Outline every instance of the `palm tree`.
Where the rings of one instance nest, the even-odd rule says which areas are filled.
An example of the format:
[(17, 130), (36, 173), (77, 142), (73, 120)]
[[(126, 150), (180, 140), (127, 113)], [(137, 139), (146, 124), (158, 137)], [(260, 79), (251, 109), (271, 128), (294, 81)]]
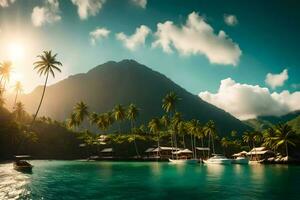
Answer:
[(296, 146), (295, 141), (296, 143), (297, 137), (296, 133), (292, 128), (292, 127), (287, 124), (278, 124), (275, 129), (276, 133), (276, 135), (274, 138), (275, 143), (276, 147), (277, 148), (284, 145), (285, 149), (286, 156), (288, 157), (289, 155), (289, 145)]
[(82, 101), (81, 101), (76, 104), (75, 103), (74, 110), (73, 112), (75, 113), (76, 121), (77, 121), (79, 125), (84, 121), (85, 117), (89, 116), (88, 108), (87, 104), (86, 104)]
[(33, 119), (33, 123), (34, 122), (37, 116), (39, 111), (44, 97), (47, 84), (50, 72), (54, 79), (55, 77), (55, 71), (61, 72), (61, 69), (58, 67), (62, 66), (62, 63), (58, 61), (57, 60), (56, 58), (57, 54), (52, 55), (52, 51), (44, 51), (43, 54), (36, 56), (41, 60), (34, 62), (35, 67), (34, 68), (40, 76), (45, 75), (46, 75), (43, 91), (39, 105)]
[(162, 107), (165, 111), (167, 113), (171, 113), (175, 111), (176, 105), (178, 103), (179, 99), (177, 95), (173, 92), (171, 92), (165, 96), (162, 101)]
[(97, 125), (100, 130), (105, 131), (107, 130), (109, 126), (107, 122), (106, 116), (103, 114), (99, 115), (98, 118)]
[[(178, 103), (179, 99), (177, 95), (173, 92), (168, 93), (163, 99), (162, 102), (162, 107), (165, 112), (169, 114), (170, 119), (172, 118), (172, 114), (175, 112), (176, 108), (176, 104)], [(173, 147), (173, 133), (171, 130), (171, 139), (172, 149)], [(173, 154), (172, 155), (173, 157)]]
[(243, 134), (242, 138), (243, 142), (245, 142), (248, 146), (250, 150), (251, 148), (251, 144), (253, 144), (254, 139), (253, 138), (253, 134), (251, 132), (247, 131), (246, 130)]
[[(12, 69), (12, 62), (8, 61), (3, 61), (5, 62), (0, 63), (0, 75), (1, 77), (0, 81), (0, 85), (3, 90), (5, 90), (6, 85), (9, 81), (11, 75)], [(1, 86), (2, 84), (2, 80), (3, 82), (3, 87)]]
[(201, 131), (202, 128), (200, 124), (199, 120), (192, 119), (188, 124), (188, 128), (191, 138), (191, 146), (193, 153), (193, 157), (196, 158), (196, 144), (195, 140), (196, 136), (198, 136)]
[(230, 139), (229, 141), (227, 137), (223, 137), (221, 140), (221, 146), (222, 146), (224, 151), (224, 155), (226, 155), (226, 150), (229, 146), (230, 142)]
[(71, 115), (70, 119), (67, 120), (67, 125), (69, 128), (73, 128), (79, 126), (78, 119), (77, 121), (76, 113), (73, 112)]
[(91, 125), (97, 124), (99, 117), (97, 113), (93, 112), (89, 115), (89, 120)]
[[(213, 154), (215, 153), (214, 142), (214, 137), (216, 137), (216, 128), (214, 123), (211, 119), (209, 122), (208, 121), (204, 128), (205, 135), (208, 136), (208, 142), (209, 140), (208, 144), (210, 148), (210, 142), (212, 142), (212, 146)], [(210, 152), (209, 153), (210, 155)]]
[(263, 134), (263, 144), (264, 146), (269, 148), (275, 151), (276, 149), (275, 141), (274, 138), (276, 135), (276, 130), (272, 127), (270, 127), (264, 131)]
[[(131, 125), (131, 129), (132, 131), (135, 125), (136, 118), (137, 118), (139, 114), (139, 110), (138, 109), (134, 104), (130, 104), (127, 110), (127, 119), (130, 120)], [(140, 157), (137, 146), (136, 141), (136, 136), (134, 133), (134, 142), (136, 154), (139, 158)]]
[(14, 104), (15, 105), (16, 105), (18, 94), (22, 92), (23, 88), (22, 89), (22, 85), (20, 81), (17, 81), (15, 87), (14, 85), (14, 89), (16, 93)]
[(121, 122), (125, 119), (126, 115), (126, 112), (123, 106), (119, 104), (115, 106), (113, 110), (113, 114), (116, 121), (119, 121), (119, 133), (121, 133)]
[(187, 129), (186, 124), (184, 121), (180, 121), (177, 125), (177, 130), (179, 135), (182, 135), (182, 142), (184, 149), (186, 148), (185, 137), (186, 127)]
[(161, 121), (157, 118), (155, 118), (151, 120), (148, 124), (148, 128), (149, 128), (151, 133), (154, 134), (158, 133), (157, 134), (157, 145), (158, 147), (157, 156), (159, 156), (160, 140), (160, 132), (159, 134), (161, 127)]
[(173, 117), (172, 120), (171, 125), (172, 123), (172, 127), (174, 138), (175, 147), (176, 149), (178, 148), (177, 143), (177, 135), (178, 129), (177, 131), (178, 124), (182, 121), (182, 117), (180, 113), (178, 112), (176, 112)]
[(24, 108), (24, 104), (20, 103), (22, 102), (17, 102), (14, 108), (13, 114), (14, 112), (17, 121), (21, 121), (23, 119), (25, 112)]

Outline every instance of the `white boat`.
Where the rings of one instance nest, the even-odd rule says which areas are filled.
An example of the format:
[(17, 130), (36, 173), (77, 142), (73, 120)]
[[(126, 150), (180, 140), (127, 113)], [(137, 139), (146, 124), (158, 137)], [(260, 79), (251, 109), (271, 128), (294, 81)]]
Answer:
[(232, 160), (225, 157), (225, 156), (220, 155), (216, 155), (206, 160), (204, 160), (202, 161), (206, 164), (230, 164), (232, 163)]
[(236, 158), (232, 160), (232, 164), (248, 164), (249, 163), (249, 159), (245, 157), (239, 156), (241, 157), (236, 157)]

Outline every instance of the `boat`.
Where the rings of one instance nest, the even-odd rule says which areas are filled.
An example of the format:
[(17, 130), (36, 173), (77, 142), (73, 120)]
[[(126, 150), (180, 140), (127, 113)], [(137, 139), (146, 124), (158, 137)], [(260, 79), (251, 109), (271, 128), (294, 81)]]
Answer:
[(24, 159), (28, 158), (27, 159), (31, 157), (27, 155), (18, 155), (20, 156), (15, 156), (16, 159), (13, 164), (13, 168), (18, 171), (23, 172), (31, 172), (33, 167), (34, 166), (29, 163), (29, 162)]
[(249, 163), (249, 159), (245, 157), (239, 156), (241, 157), (237, 157), (234, 159), (232, 159), (232, 164), (248, 164)]
[(215, 154), (214, 156), (206, 160), (204, 160), (202, 161), (206, 164), (226, 164), (224, 165), (228, 164), (232, 164), (232, 160), (227, 158), (224, 156)]

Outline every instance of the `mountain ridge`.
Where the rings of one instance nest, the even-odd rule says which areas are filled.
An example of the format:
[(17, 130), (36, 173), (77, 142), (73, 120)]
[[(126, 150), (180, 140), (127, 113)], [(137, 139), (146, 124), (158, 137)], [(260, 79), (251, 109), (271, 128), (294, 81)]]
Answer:
[[(47, 87), (45, 98), (39, 115), (48, 115), (53, 118), (59, 120), (63, 120), (70, 115), (73, 105), (81, 100), (87, 103), (90, 107), (90, 111), (102, 112), (106, 112), (112, 109), (115, 104), (127, 105), (134, 102), (141, 110), (141, 118), (137, 121), (140, 123), (145, 123), (153, 117), (159, 117), (164, 113), (161, 107), (162, 99), (168, 92), (173, 91), (182, 99), (178, 106), (178, 111), (183, 113), (183, 118), (188, 119), (195, 118), (204, 123), (211, 119), (215, 121), (218, 128), (224, 134), (233, 130), (241, 132), (249, 128), (230, 114), (202, 100), (196, 95), (190, 93), (185, 89), (175, 83), (166, 76), (152, 69), (133, 60), (123, 60), (119, 62), (110, 61), (92, 68), (87, 73), (83, 73), (72, 75), (67, 78)], [(21, 96), (28, 112), (33, 112), (38, 102), (41, 93), (41, 89), (37, 88), (29, 94)]]

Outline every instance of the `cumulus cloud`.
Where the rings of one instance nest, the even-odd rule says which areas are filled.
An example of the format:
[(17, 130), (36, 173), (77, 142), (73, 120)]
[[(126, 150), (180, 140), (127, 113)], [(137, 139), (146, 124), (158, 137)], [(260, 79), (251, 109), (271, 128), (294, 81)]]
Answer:
[(151, 46), (156, 47), (161, 47), (165, 52), (170, 53), (174, 50), (171, 49), (175, 48), (180, 54), (185, 55), (204, 55), (208, 58), (211, 63), (228, 65), (232, 65), (236, 66), (242, 53), (240, 49), (238, 44), (234, 43), (231, 38), (229, 38), (225, 32), (221, 30), (216, 34), (214, 33), (214, 29), (206, 22), (204, 18), (200, 16), (196, 13), (192, 12), (188, 17), (186, 24), (179, 27), (175, 25), (172, 21), (167, 21), (164, 23), (159, 23), (157, 26), (157, 31), (155, 34), (156, 39)]
[(103, 38), (107, 38), (110, 32), (108, 29), (104, 28), (98, 28), (94, 30), (95, 31), (90, 32), (90, 39), (92, 44), (95, 45), (97, 41), (101, 40)]
[(288, 70), (286, 69), (284, 69), (281, 73), (277, 74), (268, 73), (266, 76), (265, 83), (271, 87), (273, 89), (275, 89), (277, 87), (283, 86), (285, 81), (288, 79)]
[(8, 6), (16, 1), (17, 0), (0, 0), (0, 7), (10, 7)]
[(135, 50), (141, 45), (145, 44), (145, 42), (146, 38), (151, 31), (147, 26), (143, 25), (142, 25), (138, 28), (136, 28), (136, 30), (134, 34), (130, 36), (125, 35), (123, 32), (116, 34), (116, 38), (121, 41), (123, 42), (124, 46), (130, 50)]
[(230, 78), (226, 79), (222, 80), (219, 89), (217, 93), (211, 93), (207, 91), (199, 93), (199, 96), (204, 100), (230, 113), (234, 116), (242, 120), (253, 118), (264, 115), (273, 115), (278, 116), (286, 114), (292, 111), (299, 110), (300, 108), (300, 93), (299, 91), (292, 93), (288, 91), (283, 91), (280, 93), (275, 92), (271, 93), (268, 88), (264, 88), (257, 85), (251, 85), (238, 83)]
[(145, 9), (147, 4), (147, 0), (131, 0), (132, 2), (133, 3), (138, 6), (144, 9)]
[(238, 24), (238, 20), (236, 16), (235, 15), (231, 15), (225, 14), (224, 17), (224, 22), (229, 26), (234, 26)]
[(45, 0), (44, 6), (40, 7), (37, 6), (33, 9), (31, 17), (33, 25), (39, 27), (47, 23), (53, 23), (61, 20), (61, 16), (58, 14), (60, 13), (59, 4), (58, 0)]
[(103, 6), (103, 4), (107, 1), (105, 0), (71, 0), (73, 4), (77, 6), (78, 7), (77, 11), (79, 16), (81, 20), (85, 20), (86, 19), (90, 16), (94, 16), (97, 15)]

